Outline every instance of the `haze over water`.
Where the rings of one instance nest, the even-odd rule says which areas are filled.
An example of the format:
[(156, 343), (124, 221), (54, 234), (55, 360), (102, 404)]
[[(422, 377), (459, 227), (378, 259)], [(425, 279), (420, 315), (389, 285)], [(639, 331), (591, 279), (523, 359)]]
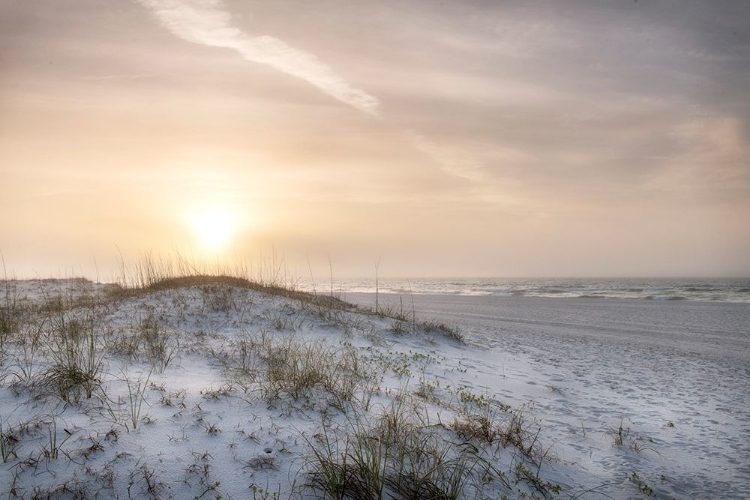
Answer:
[[(574, 298), (636, 299), (655, 300), (679, 300), (750, 303), (750, 279), (744, 278), (425, 278), (406, 279), (392, 278), (379, 278), (377, 288), (380, 293), (405, 295), (412, 294), (435, 294), (439, 295)], [(374, 293), (376, 289), (375, 279), (334, 279), (333, 291), (340, 294), (353, 293)], [(308, 279), (299, 283), (300, 289), (322, 293), (330, 292), (331, 284), (322, 280), (313, 286)]]

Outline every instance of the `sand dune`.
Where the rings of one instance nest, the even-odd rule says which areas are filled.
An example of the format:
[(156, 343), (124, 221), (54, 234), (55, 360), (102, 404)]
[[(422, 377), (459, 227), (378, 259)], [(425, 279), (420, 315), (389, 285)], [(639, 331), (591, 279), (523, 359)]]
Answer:
[[(750, 474), (741, 457), (748, 455), (749, 412), (743, 397), (748, 383), (746, 333), (747, 306), (707, 309), (702, 304), (609, 304), (604, 312), (600, 301), (551, 302), (539, 299), (416, 296), (416, 318), (392, 307), (388, 316), (332, 299), (234, 283), (201, 281), (132, 292), (81, 280), (11, 282), (14, 302), (6, 302), (0, 395), (3, 448), (0, 483), (9, 497), (190, 498), (314, 498), (338, 495), (435, 498), (614, 497), (740, 498), (749, 495)], [(347, 298), (365, 305), (372, 297), (357, 294)], [(700, 320), (674, 324), (691, 314)]]

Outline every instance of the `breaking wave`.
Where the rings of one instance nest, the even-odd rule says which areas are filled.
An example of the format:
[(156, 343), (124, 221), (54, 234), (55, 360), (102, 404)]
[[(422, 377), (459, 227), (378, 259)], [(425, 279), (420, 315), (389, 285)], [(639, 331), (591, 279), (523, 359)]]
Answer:
[[(528, 298), (539, 297), (561, 299), (575, 298), (584, 299), (615, 299), (723, 302), (739, 302), (750, 303), (750, 279), (612, 279), (567, 278), (563, 279), (477, 278), (473, 279), (441, 278), (417, 279), (386, 279), (380, 278), (378, 293), (403, 295), (418, 294), (476, 296), (493, 296), (515, 298)], [(341, 294), (352, 293), (375, 293), (374, 279), (348, 279), (334, 282), (334, 289)], [(302, 282), (300, 289), (307, 289)]]

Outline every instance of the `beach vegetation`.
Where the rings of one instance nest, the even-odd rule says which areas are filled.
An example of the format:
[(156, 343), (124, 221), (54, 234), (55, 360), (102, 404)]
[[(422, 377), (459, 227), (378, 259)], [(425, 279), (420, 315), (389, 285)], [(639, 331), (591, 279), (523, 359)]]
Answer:
[(18, 285), (17, 281), (13, 276), (9, 277), (3, 254), (0, 251), (0, 263), (2, 263), (3, 273), (0, 282), (0, 294), (2, 294), (0, 301), (0, 364), (2, 364), (5, 352), (4, 348), (5, 344), (18, 330), (22, 310), (18, 295)]
[(406, 405), (405, 399), (396, 400), (374, 423), (360, 416), (348, 421), (344, 436), (333, 436), (331, 431), (325, 428), (315, 438), (316, 442), (309, 442), (312, 455), (309, 471), (309, 487), (324, 493), (331, 498), (358, 498), (377, 499), (385, 497), (453, 499), (459, 498), (475, 486), (478, 471), (485, 463), (469, 448), (455, 446), (442, 435), (440, 428), (428, 425), (415, 418), (414, 407)]
[(11, 426), (8, 426), (6, 422), (3, 422), (0, 418), (0, 459), (2, 459), (2, 463), (6, 463), (13, 457), (17, 458), (16, 449), (19, 443), (19, 439)]
[(612, 437), (614, 446), (620, 447), (624, 445), (630, 434), (630, 428), (623, 428), (623, 417), (621, 417), (619, 424), (617, 428), (609, 428), (608, 432)]
[(146, 403), (146, 390), (153, 371), (149, 371), (146, 375), (140, 375), (136, 378), (132, 378), (125, 375), (124, 381), (127, 386), (127, 408), (128, 422), (133, 430), (136, 430), (141, 419), (141, 413), (143, 408), (143, 404)]
[(654, 496), (654, 490), (641, 478), (637, 472), (633, 471), (628, 477), (629, 481), (633, 483), (637, 486), (639, 492), (643, 494), (648, 497)]
[(49, 342), (48, 349), (53, 365), (43, 374), (39, 386), (53, 390), (64, 402), (79, 402), (83, 397), (89, 399), (101, 383), (101, 377), (103, 365), (103, 355), (99, 346), (93, 318), (89, 316), (81, 318), (71, 317), (61, 314), (52, 325), (52, 329), (49, 333)]
[[(148, 258), (133, 276), (123, 278), (119, 286), (98, 288), (92, 282), (79, 282), (82, 291), (42, 294), (24, 306), (23, 320), (5, 343), (8, 363), (2, 367), (3, 398), (18, 398), (24, 420), (0, 420), (0, 456), (11, 472), (3, 493), (10, 496), (117, 497), (166, 497), (182, 494), (199, 498), (228, 497), (227, 464), (218, 462), (220, 454), (247, 472), (246, 492), (256, 498), (276, 498), (302, 490), (273, 484), (260, 487), (252, 483), (289, 466), (290, 484), (302, 483), (311, 495), (341, 498), (477, 498), (555, 492), (554, 486), (540, 478), (540, 428), (529, 404), (514, 409), (464, 382), (467, 365), (441, 354), (436, 342), (462, 339), (458, 333), (441, 322), (420, 322), (413, 311), (380, 309), (377, 314), (345, 303), (333, 295), (319, 296), (285, 288), (271, 274), (264, 284), (243, 277), (200, 274), (199, 269), (172, 268)], [(204, 445), (214, 453), (180, 457), (181, 482), (167, 477), (171, 466), (158, 440), (177, 454)], [(397, 323), (406, 339), (394, 339), (388, 330)], [(435, 377), (440, 371), (460, 382)], [(518, 485), (507, 479), (518, 471)], [(143, 453), (132, 455), (134, 442)]]

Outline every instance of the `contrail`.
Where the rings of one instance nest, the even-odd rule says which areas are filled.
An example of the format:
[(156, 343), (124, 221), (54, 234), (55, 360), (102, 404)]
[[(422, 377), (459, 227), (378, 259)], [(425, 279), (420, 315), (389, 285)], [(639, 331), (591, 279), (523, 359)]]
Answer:
[(362, 90), (353, 87), (313, 54), (292, 47), (281, 40), (270, 36), (251, 36), (231, 24), (231, 17), (220, 0), (135, 0), (150, 10), (162, 26), (181, 39), (202, 45), (235, 49), (245, 60), (267, 65), (285, 73), (306, 81), (336, 99), (365, 113), (378, 116), (379, 99)]
[[(379, 100), (361, 89), (354, 88), (329, 66), (319, 60), (315, 55), (290, 46), (280, 39), (269, 36), (251, 36), (232, 24), (231, 16), (221, 0), (134, 0), (150, 10), (161, 25), (177, 37), (190, 42), (207, 46), (228, 48), (236, 51), (246, 60), (266, 65), (306, 81), (337, 100), (370, 115), (378, 116)], [(482, 164), (467, 157), (462, 153), (435, 143), (413, 130), (407, 130), (406, 136), (414, 146), (439, 164), (446, 174), (476, 182), (483, 181)]]

